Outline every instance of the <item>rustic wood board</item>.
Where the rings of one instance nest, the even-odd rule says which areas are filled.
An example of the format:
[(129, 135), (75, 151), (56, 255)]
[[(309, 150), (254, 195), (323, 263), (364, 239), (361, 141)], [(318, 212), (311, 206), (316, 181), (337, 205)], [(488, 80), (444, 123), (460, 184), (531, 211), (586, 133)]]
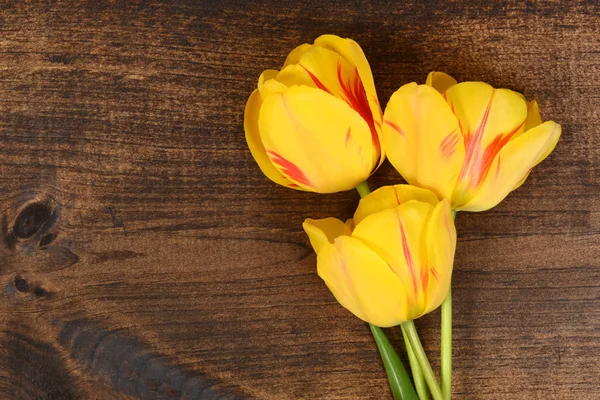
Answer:
[[(370, 59), (382, 104), (400, 84), (424, 80), (428, 70), (445, 70), (461, 80), (482, 80), (521, 91), (539, 101), (543, 117), (561, 122), (564, 132), (556, 151), (532, 173), (526, 184), (490, 212), (458, 215), (459, 240), (454, 281), (455, 304), (454, 397), (460, 399), (599, 399), (600, 387), (600, 7), (597, 1), (407, 1), (403, 2), (315, 1), (122, 1), (32, 2), (3, 0), (0, 4), (0, 395), (1, 399), (242, 398), (271, 399), (391, 399), (383, 370), (367, 327), (339, 306), (315, 273), (315, 258), (300, 225), (305, 217), (350, 216), (359, 199), (355, 192), (321, 196), (276, 187), (262, 176), (246, 148), (242, 125), (244, 104), (263, 68), (279, 68), (289, 50), (326, 32), (355, 38)], [(434, 366), (438, 367), (438, 312), (417, 321)], [(373, 178), (371, 187), (400, 182), (398, 174), (387, 163)], [(388, 330), (393, 343), (403, 350), (398, 330)]]

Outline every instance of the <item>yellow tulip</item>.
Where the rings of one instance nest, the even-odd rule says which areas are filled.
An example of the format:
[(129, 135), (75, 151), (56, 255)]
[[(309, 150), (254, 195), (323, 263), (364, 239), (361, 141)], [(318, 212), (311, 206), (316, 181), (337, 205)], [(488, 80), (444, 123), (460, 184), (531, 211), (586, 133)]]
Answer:
[(496, 89), (484, 82), (467, 82), (459, 83), (447, 74), (432, 71), (428, 76), (426, 85), (406, 84), (392, 95), (385, 111), (383, 129), (386, 153), (391, 162), (409, 184), (430, 189), (440, 198), (449, 198), (453, 209), (469, 211), (483, 211), (493, 207), (524, 182), (532, 168), (546, 158), (555, 147), (561, 134), (561, 126), (552, 121), (542, 122), (536, 101), (527, 103), (522, 94), (506, 89)]
[(407, 185), (395, 185), (381, 188), (362, 198), (353, 219), (346, 223), (334, 218), (317, 220), (307, 219), (303, 226), (317, 255), (318, 274), (325, 282), (339, 303), (362, 320), (383, 327), (394, 326), (416, 318), (437, 308), (447, 295), (450, 285), (456, 242), (456, 232), (448, 200), (439, 202), (435, 194), (427, 190)]
[(292, 51), (288, 56), (281, 71), (267, 70), (260, 76), (257, 89), (251, 94), (246, 106), (244, 118), (245, 135), (250, 151), (264, 174), (273, 181), (281, 185), (297, 189), (322, 193), (330, 193), (352, 189), (367, 179), (383, 160), (381, 123), (382, 113), (378, 100), (370, 67), (360, 46), (351, 39), (345, 39), (332, 35), (324, 35), (315, 40), (313, 45), (303, 44)]

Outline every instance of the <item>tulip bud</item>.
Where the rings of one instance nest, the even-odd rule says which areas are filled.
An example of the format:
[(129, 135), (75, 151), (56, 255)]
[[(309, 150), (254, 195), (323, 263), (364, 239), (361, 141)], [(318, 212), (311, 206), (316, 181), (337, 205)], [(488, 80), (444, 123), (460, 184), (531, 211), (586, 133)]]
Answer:
[(281, 71), (265, 70), (259, 79), (258, 87), (249, 98), (245, 109), (244, 124), (247, 143), (254, 158), (265, 175), (278, 184), (296, 189), (324, 193), (330, 193), (352, 189), (368, 178), (384, 159), (381, 143), (381, 124), (382, 114), (369, 65), (360, 46), (352, 40), (324, 34), (313, 45), (303, 44), (289, 54)]
[(437, 308), (447, 295), (450, 285), (456, 242), (456, 232), (448, 200), (439, 202), (434, 194), (427, 190), (405, 185), (397, 185), (380, 188), (362, 199), (351, 223), (345, 223), (333, 218), (318, 220), (307, 219), (303, 226), (317, 255), (317, 267), (319, 275), (325, 282), (340, 304), (364, 321), (383, 327), (394, 326), (419, 317)]
[(391, 162), (409, 184), (430, 189), (440, 198), (449, 198), (453, 210), (482, 211), (492, 208), (523, 183), (532, 168), (548, 156), (556, 145), (561, 133), (561, 126), (552, 121), (542, 123), (536, 101), (527, 103), (521, 94), (507, 89), (496, 89), (484, 82), (468, 82), (458, 83), (446, 74), (434, 72), (429, 75), (426, 85), (406, 84), (393, 94), (385, 110), (383, 130), (386, 152)]

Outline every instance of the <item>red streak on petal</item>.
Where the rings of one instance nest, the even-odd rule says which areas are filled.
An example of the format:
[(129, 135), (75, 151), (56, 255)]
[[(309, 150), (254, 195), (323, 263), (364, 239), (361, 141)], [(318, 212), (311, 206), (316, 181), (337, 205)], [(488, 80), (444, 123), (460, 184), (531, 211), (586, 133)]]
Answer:
[(399, 134), (404, 137), (405, 137), (405, 134), (402, 129), (398, 125), (393, 122), (388, 120), (384, 120), (384, 123), (389, 126), (393, 129)]
[(338, 61), (337, 72), (338, 81), (342, 90), (341, 96), (367, 123), (371, 131), (373, 145), (378, 155), (381, 154), (381, 147), (378, 134), (375, 128), (375, 122), (373, 116), (362, 81), (358, 72), (358, 68), (355, 66), (354, 73), (346, 83), (343, 79), (342, 72), (342, 63)]
[(429, 272), (427, 268), (421, 271), (421, 285), (423, 292), (426, 292), (429, 281)]
[(497, 180), (500, 174), (500, 168), (501, 170), (500, 166), (501, 162), (500, 158), (498, 158), (497, 168), (496, 169), (494, 178)]
[(448, 214), (446, 211), (444, 214), (444, 221), (446, 229), (448, 232), (449, 233), (451, 232), (449, 223), (448, 218)]
[(403, 254), (409, 269), (409, 272), (412, 278), (413, 289), (416, 297), (417, 291), (417, 284), (416, 277), (415, 273), (416, 271), (413, 258), (408, 243), (402, 222), (398, 220), (402, 242), (403, 250)]
[(443, 158), (447, 160), (455, 153), (457, 144), (459, 143), (460, 135), (455, 129), (445, 137), (440, 144), (440, 148)]
[[(371, 131), (373, 145), (378, 159), (381, 152), (381, 146), (378, 133), (375, 127), (375, 122), (368, 102), (367, 95), (359, 75), (357, 66), (355, 68), (354, 75), (349, 82), (344, 82), (342, 75), (342, 64), (338, 61), (337, 71), (338, 81), (342, 91), (339, 96), (351, 106), (367, 123)], [(320, 80), (316, 75), (303, 65), (299, 64), (308, 74), (318, 88), (330, 94), (335, 96), (331, 90), (324, 84)]]
[(315, 74), (310, 71), (309, 69), (304, 66), (300, 64), (299, 64), (307, 73), (313, 81), (318, 88), (330, 94), (332, 94), (332, 92), (317, 78)]
[(431, 266), (430, 267), (430, 271), (433, 277), (438, 281), (439, 281), (439, 274), (435, 267)]
[(349, 127), (347, 132), (346, 135), (345, 142), (346, 146), (347, 146), (352, 138), (351, 133), (351, 127)]
[(267, 149), (266, 151), (272, 163), (276, 164), (280, 169), (283, 174), (290, 179), (295, 181), (301, 184), (309, 187), (314, 188), (313, 184), (309, 180), (304, 173), (297, 165), (286, 159), (277, 153), (271, 150)]
[(498, 134), (483, 150), (481, 143), (483, 140), (483, 136), (487, 122), (493, 98), (492, 94), (482, 119), (479, 125), (474, 133), (464, 131), (459, 119), (459, 125), (463, 133), (466, 151), (464, 164), (459, 176), (459, 181), (465, 182), (466, 186), (474, 190), (478, 189), (487, 175), (494, 160), (500, 151), (523, 126), (524, 121), (512, 131), (506, 134)]
[(401, 206), (401, 202), (398, 196), (398, 194), (394, 188), (394, 193), (396, 200), (399, 206), (400, 204)]

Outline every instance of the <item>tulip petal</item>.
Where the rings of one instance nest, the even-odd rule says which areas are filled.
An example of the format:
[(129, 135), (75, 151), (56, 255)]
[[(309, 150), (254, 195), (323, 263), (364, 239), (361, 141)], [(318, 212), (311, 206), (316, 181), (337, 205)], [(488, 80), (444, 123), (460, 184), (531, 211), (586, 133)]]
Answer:
[(348, 218), (345, 224), (344, 232), (343, 234), (347, 236), (351, 236), (352, 233), (355, 228), (355, 223), (353, 219), (351, 217), (349, 220)]
[(427, 222), (434, 207), (427, 203), (411, 200), (394, 208), (384, 210), (368, 216), (357, 225), (351, 237), (359, 239), (379, 255), (390, 267), (399, 278), (402, 283), (406, 297), (408, 318), (413, 319), (422, 315), (426, 305), (421, 271), (427, 264), (427, 256), (424, 237)]
[(290, 65), (298, 64), (302, 56), (306, 51), (312, 47), (309, 43), (305, 43), (298, 46), (289, 53), (284, 63), (283, 68), (284, 68)]
[(403, 287), (396, 275), (382, 259), (372, 250), (358, 239), (346, 236), (341, 236), (335, 240), (335, 244), (329, 244), (323, 247), (317, 257), (317, 268), (319, 276), (323, 279), (339, 303), (359, 318), (365, 321), (381, 327), (388, 327), (397, 325), (407, 320), (405, 296), (403, 292)]
[(534, 99), (533, 101), (527, 102), (527, 115), (526, 120), (524, 126), (524, 133), (535, 127), (543, 123), (540, 115), (539, 108), (537, 103)]
[(287, 66), (280, 71), (276, 78), (276, 80), (285, 86), (288, 87), (295, 85), (300, 85), (317, 88), (317, 86), (311, 77), (307, 73), (305, 69), (299, 64), (293, 64), (288, 66)]
[(452, 203), (455, 208), (459, 207), (467, 203), (479, 188), (491, 167), (493, 160), (504, 145), (522, 130), (527, 114), (527, 105), (522, 95), (507, 89), (495, 89), (491, 86), (482, 82), (464, 82), (453, 86), (446, 91), (444, 96), (457, 117), (464, 138), (465, 154), (464, 162), (452, 198)]
[(295, 184), (284, 176), (272, 163), (267, 154), (260, 135), (258, 125), (259, 115), (259, 111), (262, 104), (262, 97), (257, 89), (251, 95), (246, 105), (244, 116), (244, 124), (246, 141), (253, 157), (261, 170), (269, 179), (278, 184), (299, 189)]
[(258, 84), (259, 91), (261, 87), (266, 81), (273, 79), (275, 79), (279, 72), (280, 71), (272, 69), (268, 69), (263, 71), (259, 77)]
[(423, 273), (422, 280), (427, 300), (427, 307), (424, 313), (427, 313), (439, 307), (445, 298), (450, 287), (456, 244), (456, 231), (450, 208), (449, 201), (446, 199), (436, 206), (432, 214), (427, 227), (426, 240), (428, 263), (427, 268), (423, 269)]
[[(259, 80), (259, 84), (258, 89), (260, 93), (262, 99), (265, 99), (272, 94), (277, 93), (281, 93), (287, 90), (287, 86), (280, 82), (275, 79), (268, 79), (263, 81)], [(261, 78), (263, 77), (261, 74)]]
[(505, 198), (510, 191), (522, 184), (530, 170), (548, 156), (555, 147), (561, 134), (561, 126), (552, 121), (546, 121), (507, 143), (495, 159), (488, 175), (474, 197), (465, 205), (458, 209), (468, 211), (482, 211), (492, 208)]
[(403, 86), (392, 95), (384, 114), (384, 133), (386, 153), (391, 162), (409, 184), (430, 189), (440, 198), (450, 197), (464, 159), (463, 141), (456, 118), (440, 93), (429, 86), (412, 83)]
[(336, 238), (346, 233), (346, 224), (335, 218), (328, 218), (316, 220), (310, 218), (305, 220), (302, 226), (309, 237), (310, 242), (316, 254), (318, 254), (323, 247), (327, 244), (333, 244), (335, 239)]
[(329, 93), (343, 100), (366, 121), (371, 131), (373, 146), (376, 150), (373, 154), (373, 163), (378, 166), (383, 160), (384, 154), (381, 148), (381, 111), (373, 85), (373, 92), (369, 92), (365, 87), (357, 65), (353, 64), (337, 52), (324, 47), (314, 46), (304, 53), (298, 65), (303, 69), (313, 82), (316, 87)]
[(340, 55), (349, 63), (357, 67), (358, 73), (366, 91), (368, 96), (371, 97), (377, 98), (375, 86), (372, 73), (370, 66), (362, 49), (357, 42), (348, 38), (345, 39), (334, 35), (323, 35), (315, 40), (315, 45), (321, 47), (334, 51)]
[[(383, 116), (381, 108), (376, 91), (372, 73), (370, 66), (362, 49), (357, 42), (349, 38), (344, 39), (334, 35), (322, 35), (315, 41), (315, 45), (329, 49), (339, 54), (352, 65), (356, 66), (361, 81), (363, 85), (371, 112), (373, 116), (373, 123), (378, 139), (378, 143), (383, 144), (383, 134), (381, 125)], [(379, 166), (385, 158), (385, 153), (382, 148), (380, 155)]]
[(271, 161), (284, 176), (305, 189), (321, 193), (330, 193), (352, 189), (368, 178), (373, 168), (372, 157), (373, 149), (369, 127), (363, 119), (343, 101), (318, 89), (301, 86), (294, 86), (281, 93), (274, 93), (265, 99), (260, 111), (259, 126), (262, 140)]
[(426, 85), (430, 86), (437, 90), (438, 92), (442, 94), (448, 89), (453, 86), (457, 84), (456, 79), (443, 72), (433, 71), (428, 74), (426, 81)]
[(417, 200), (425, 202), (435, 206), (439, 203), (435, 194), (429, 190), (410, 185), (400, 184), (401, 185), (387, 186), (379, 188), (361, 199), (354, 215), (354, 220), (355, 224), (359, 224), (363, 219), (370, 215), (383, 210), (396, 208), (399, 205), (411, 200)]

